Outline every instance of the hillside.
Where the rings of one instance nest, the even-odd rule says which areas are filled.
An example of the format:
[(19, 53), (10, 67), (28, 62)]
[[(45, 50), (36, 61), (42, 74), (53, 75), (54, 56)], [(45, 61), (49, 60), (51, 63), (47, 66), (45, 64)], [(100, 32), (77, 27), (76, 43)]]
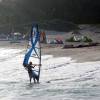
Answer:
[[(91, 24), (91, 23), (95, 24), (100, 23), (100, 17), (99, 13), (100, 9), (100, 2), (97, 0), (91, 2), (91, 0), (1, 0), (0, 3), (0, 31), (3, 32), (7, 32), (11, 31), (11, 27), (14, 27), (15, 30), (20, 30), (24, 31), (27, 29), (19, 29), (23, 27), (23, 25), (28, 25), (30, 26), (33, 22), (37, 22), (41, 24), (42, 22), (42, 24), (46, 23), (45, 24), (44, 26), (48, 25), (48, 27), (46, 28), (52, 29), (49, 24), (51, 21), (55, 20), (59, 20), (58, 23), (57, 23), (58, 25), (60, 20), (61, 24), (61, 27), (65, 26), (63, 25), (66, 25), (61, 22), (63, 19), (63, 22), (74, 23), (80, 24), (87, 23)], [(55, 28), (58, 30), (59, 28), (60, 27)], [(68, 23), (66, 27), (69, 25)], [(65, 29), (66, 28), (62, 29), (65, 30)], [(54, 23), (55, 25), (55, 22)]]

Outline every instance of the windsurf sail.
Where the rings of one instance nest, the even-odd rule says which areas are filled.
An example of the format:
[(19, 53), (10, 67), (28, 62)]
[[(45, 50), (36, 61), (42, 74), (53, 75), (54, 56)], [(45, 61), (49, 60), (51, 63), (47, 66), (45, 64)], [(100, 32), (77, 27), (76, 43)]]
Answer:
[(26, 54), (25, 55), (23, 63), (24, 66), (29, 64), (30, 61), (34, 64), (38, 65), (34, 68), (37, 68), (35, 70), (38, 75), (39, 78), (40, 76), (41, 62), (41, 49), (40, 38), (40, 34), (38, 29), (38, 25), (33, 25), (31, 31), (30, 37), (28, 43), (29, 41), (29, 43)]

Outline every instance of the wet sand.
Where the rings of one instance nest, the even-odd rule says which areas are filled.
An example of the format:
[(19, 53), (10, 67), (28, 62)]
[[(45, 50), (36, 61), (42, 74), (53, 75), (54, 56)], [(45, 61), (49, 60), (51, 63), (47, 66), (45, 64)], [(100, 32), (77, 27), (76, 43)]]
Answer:
[[(71, 57), (72, 59), (77, 61), (78, 62), (85, 62), (96, 61), (100, 61), (100, 46), (87, 47), (81, 48), (73, 48), (63, 49), (63, 45), (55, 45), (57, 46), (50, 45), (52, 46), (48, 45), (44, 45), (43, 43), (42, 48), (42, 55), (52, 55), (56, 57)], [(0, 47), (5, 48), (12, 48), (23, 49), (23, 54), (24, 52), (27, 48), (27, 41), (23, 41), (20, 43), (11, 43), (8, 41), (0, 41)]]
[(71, 57), (72, 59), (77, 61), (78, 62), (83, 62), (96, 61), (100, 61), (100, 46), (93, 46), (95, 47), (91, 47), (77, 48), (63, 49), (61, 48), (63, 47), (50, 48), (48, 49), (44, 48), (43, 50), (44, 54), (54, 54), (52, 55), (59, 57), (57, 56), (63, 57), (61, 56), (66, 57)]

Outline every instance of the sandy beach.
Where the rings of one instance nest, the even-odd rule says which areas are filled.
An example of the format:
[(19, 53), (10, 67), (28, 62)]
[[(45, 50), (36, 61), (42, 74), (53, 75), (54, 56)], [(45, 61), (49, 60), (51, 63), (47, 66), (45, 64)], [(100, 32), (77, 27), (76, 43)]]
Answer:
[(78, 61), (76, 62), (81, 62), (96, 61), (100, 61), (100, 46), (93, 46), (95, 47), (91, 47), (77, 48), (63, 49), (62, 48), (62, 47), (48, 48), (49, 49), (45, 48), (43, 49), (43, 53), (46, 54), (53, 54), (54, 56), (61, 57), (71, 57), (72, 59)]
[[(83, 62), (96, 61), (100, 61), (100, 46), (87, 47), (81, 48), (73, 48), (63, 49), (63, 45), (56, 45), (56, 46), (54, 45), (42, 44), (42, 55), (52, 55), (56, 57), (71, 57), (72, 59), (77, 61), (78, 62)], [(24, 52), (27, 48), (27, 41), (23, 41), (20, 43), (11, 43), (8, 41), (0, 41), (0, 47), (5, 48), (14, 48), (21, 49), (19, 48), (23, 49), (23, 54)]]

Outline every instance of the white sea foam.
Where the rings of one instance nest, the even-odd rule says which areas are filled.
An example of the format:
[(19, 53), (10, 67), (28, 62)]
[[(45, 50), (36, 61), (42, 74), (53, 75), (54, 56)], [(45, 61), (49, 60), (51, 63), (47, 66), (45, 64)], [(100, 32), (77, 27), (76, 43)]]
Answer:
[[(4, 49), (0, 49), (0, 59), (4, 58), (8, 59), (4, 61), (5, 62), (0, 61), (0, 100), (40, 100), (41, 97), (41, 100), (56, 100), (54, 99), (61, 100), (99, 100), (100, 98), (100, 61), (90, 62), (81, 63), (77, 63), (69, 57), (55, 57), (51, 55), (43, 55), (42, 58), (42, 67), (41, 71), (40, 84), (36, 85), (32, 84), (31, 86), (29, 83), (29, 81), (27, 72), (22, 65), (24, 56), (24, 54), (20, 54), (20, 52), (23, 50), (17, 49), (6, 49), (2, 48)], [(11, 56), (14, 55), (17, 53), (17, 55), (15, 56)], [(10, 55), (10, 59), (9, 57)]]

